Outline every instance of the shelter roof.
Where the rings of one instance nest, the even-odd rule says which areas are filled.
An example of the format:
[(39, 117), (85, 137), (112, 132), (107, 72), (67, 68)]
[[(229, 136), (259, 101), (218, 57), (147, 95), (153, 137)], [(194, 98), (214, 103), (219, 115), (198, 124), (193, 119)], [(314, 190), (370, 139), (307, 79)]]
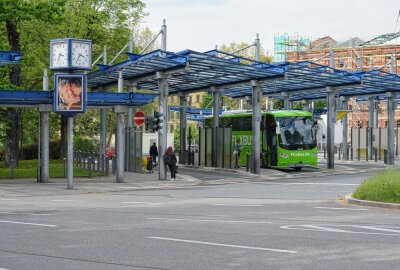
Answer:
[(184, 93), (209, 90), (213, 87), (220, 88), (223, 95), (235, 98), (251, 96), (252, 90), (250, 80), (256, 80), (260, 82), (262, 92), (265, 96), (274, 97), (281, 96), (283, 91), (292, 96), (292, 100), (311, 99), (320, 99), (326, 97), (327, 85), (338, 90), (337, 95), (344, 96), (354, 96), (377, 95), (390, 91), (400, 91), (400, 76), (387, 73), (380, 70), (348, 72), (308, 61), (292, 62), (285, 62), (273, 64), (256, 61), (235, 55), (215, 50), (203, 53), (187, 50), (176, 53), (158, 50), (144, 55), (128, 54), (129, 60), (113, 66), (99, 65), (101, 70), (88, 74), (88, 86), (92, 88), (106, 87), (117, 84), (120, 71), (125, 81), (136, 84), (138, 89), (142, 89), (158, 91), (158, 80), (156, 76), (157, 72), (162, 72), (168, 76), (168, 90), (170, 94)]

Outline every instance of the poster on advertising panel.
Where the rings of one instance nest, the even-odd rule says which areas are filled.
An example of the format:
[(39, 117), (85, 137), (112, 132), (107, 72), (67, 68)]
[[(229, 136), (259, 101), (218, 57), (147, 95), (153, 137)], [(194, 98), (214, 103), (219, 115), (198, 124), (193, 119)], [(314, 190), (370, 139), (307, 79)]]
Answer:
[(86, 110), (86, 74), (56, 74), (55, 77), (54, 105), (54, 111), (59, 113), (68, 114), (84, 113)]

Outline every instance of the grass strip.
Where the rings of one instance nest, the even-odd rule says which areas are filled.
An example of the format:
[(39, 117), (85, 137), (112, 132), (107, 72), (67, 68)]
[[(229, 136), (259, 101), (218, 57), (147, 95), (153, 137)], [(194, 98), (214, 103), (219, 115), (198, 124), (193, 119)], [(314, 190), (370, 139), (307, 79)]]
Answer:
[(369, 177), (360, 184), (355, 191), (352, 196), (357, 199), (382, 202), (396, 203), (400, 203), (400, 169), (391, 169), (387, 170), (381, 171), (374, 175)]
[[(20, 160), (18, 166), (19, 167), (14, 168), (14, 178), (37, 178), (37, 160)], [(63, 178), (63, 165), (61, 160), (50, 160), (49, 165), (49, 178)], [(5, 168), (3, 162), (0, 166), (0, 179), (10, 179), (11, 173), (11, 168)], [(78, 168), (74, 167), (74, 177), (88, 177), (89, 173), (87, 169)], [(92, 171), (92, 175), (93, 177), (97, 176), (101, 176), (102, 174), (98, 172)]]

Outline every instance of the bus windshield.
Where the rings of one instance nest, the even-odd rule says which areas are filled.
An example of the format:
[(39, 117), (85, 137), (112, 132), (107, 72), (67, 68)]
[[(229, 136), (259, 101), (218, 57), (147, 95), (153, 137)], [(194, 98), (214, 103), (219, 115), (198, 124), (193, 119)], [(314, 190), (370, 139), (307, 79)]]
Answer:
[(314, 148), (316, 145), (316, 137), (314, 131), (314, 122), (310, 116), (295, 116), (291, 117), (284, 117), (276, 118), (280, 128), (279, 141), (279, 146), (285, 149), (292, 150), (300, 148), (307, 149)]

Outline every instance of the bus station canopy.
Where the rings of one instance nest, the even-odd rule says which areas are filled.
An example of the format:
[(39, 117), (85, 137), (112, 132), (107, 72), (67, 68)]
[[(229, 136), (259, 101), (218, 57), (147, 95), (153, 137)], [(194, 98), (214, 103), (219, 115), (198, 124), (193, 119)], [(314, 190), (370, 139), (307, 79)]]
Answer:
[(261, 83), (261, 91), (264, 96), (273, 97), (282, 96), (282, 91), (291, 96), (291, 100), (316, 99), (326, 98), (327, 87), (332, 87), (336, 92), (336, 96), (347, 96), (352, 97), (374, 95), (381, 95), (387, 92), (400, 92), (400, 76), (377, 70), (348, 72), (308, 61), (294, 62), (287, 62), (272, 64), (257, 61), (215, 50), (203, 53), (187, 50), (176, 53), (158, 50), (152, 52), (142, 55), (128, 53), (129, 60), (112, 66), (99, 65), (99, 70), (88, 74), (88, 86), (93, 89), (110, 87), (117, 84), (120, 71), (124, 80), (140, 89), (158, 91), (158, 79), (156, 75), (159, 71), (168, 77), (168, 90), (169, 94), (187, 93), (201, 91), (209, 91), (213, 87), (221, 90), (221, 94), (235, 98), (240, 98), (246, 96), (251, 96), (252, 92), (250, 81), (255, 80)]

